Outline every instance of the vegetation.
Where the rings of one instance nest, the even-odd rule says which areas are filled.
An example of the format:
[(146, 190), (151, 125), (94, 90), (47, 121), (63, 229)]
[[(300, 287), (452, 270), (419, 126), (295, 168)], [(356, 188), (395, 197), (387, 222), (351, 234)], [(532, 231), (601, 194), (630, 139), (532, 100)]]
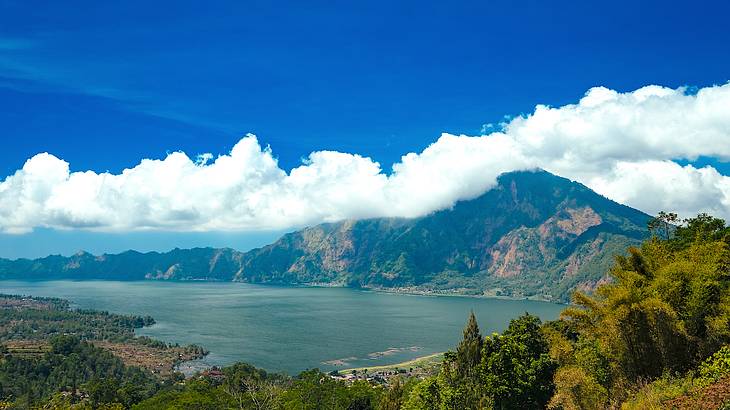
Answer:
[(704, 214), (680, 222), (675, 215), (663, 213), (649, 223), (653, 236), (617, 259), (609, 273), (611, 279), (592, 294), (574, 293), (574, 305), (566, 308), (559, 320), (544, 323), (528, 313), (512, 320), (504, 332), (483, 337), (473, 313), (469, 316), (461, 341), (454, 351), (445, 353), (438, 371), (418, 377), (362, 378), (348, 381), (313, 369), (292, 378), (266, 372), (246, 364), (205, 371), (185, 381), (173, 382), (152, 378), (146, 372), (125, 367), (113, 356), (73, 337), (54, 338), (49, 352), (31, 359), (6, 352), (0, 370), (3, 398), (18, 406), (45, 400), (47, 405), (105, 406), (140, 409), (440, 409), (597, 409), (730, 408), (730, 230), (723, 221)]
[[(88, 340), (106, 340), (122, 342), (135, 339), (134, 329), (154, 324), (154, 319), (149, 316), (137, 316), (112, 314), (108, 312), (89, 310), (70, 310), (68, 301), (60, 299), (28, 297), (16, 295), (0, 295), (0, 341), (15, 340), (45, 340), (57, 335), (72, 334)], [(162, 343), (148, 338), (136, 338), (137, 342), (147, 344)]]
[(207, 353), (202, 347), (193, 345), (183, 347), (169, 344), (143, 336), (138, 338), (134, 333), (135, 329), (154, 324), (154, 319), (149, 316), (119, 315), (101, 311), (79, 309), (71, 310), (68, 301), (54, 298), (42, 298), (0, 294), (0, 340), (13, 354), (38, 355), (49, 350), (49, 341), (56, 336), (72, 335), (111, 352), (128, 364), (139, 366), (158, 374), (168, 375), (172, 373), (174, 365), (180, 361), (203, 357)]
[(726, 346), (702, 363), (697, 371), (691, 371), (684, 375), (676, 375), (666, 374), (654, 381), (644, 385), (622, 406), (626, 409), (660, 409), (664, 408), (691, 409), (702, 408), (713, 409), (724, 408), (730, 405), (730, 347)]
[(82, 401), (94, 408), (101, 403), (117, 403), (127, 407), (153, 394), (158, 389), (159, 381), (149, 373), (134, 367), (125, 367), (121, 360), (104, 350), (98, 348), (73, 336), (58, 336), (50, 339), (50, 350), (39, 357), (25, 357), (21, 355), (6, 354), (0, 363), (0, 396), (17, 408), (29, 408), (35, 405), (52, 402), (59, 406), (71, 405)]
[[(637, 248), (630, 248), (627, 256), (619, 256), (611, 272), (613, 282), (599, 287), (594, 296), (576, 293), (574, 299), (576, 306), (565, 310), (561, 321), (546, 328), (551, 342), (551, 354), (561, 364), (555, 378), (556, 392), (550, 404), (556, 408), (605, 408), (626, 401), (641, 386), (647, 386), (640, 394), (654, 391), (650, 396), (667, 398), (685, 391), (693, 369), (730, 342), (730, 230), (722, 220), (704, 214), (685, 220), (678, 227), (676, 215), (663, 213), (648, 225), (656, 234)], [(672, 390), (677, 394), (659, 395), (656, 390)]]

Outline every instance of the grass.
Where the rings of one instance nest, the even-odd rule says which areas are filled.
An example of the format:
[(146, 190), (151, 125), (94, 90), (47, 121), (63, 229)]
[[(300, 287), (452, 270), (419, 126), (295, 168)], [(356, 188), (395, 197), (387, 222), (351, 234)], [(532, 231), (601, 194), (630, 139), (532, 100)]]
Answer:
[(667, 408), (666, 402), (681, 396), (689, 395), (696, 387), (695, 380), (692, 374), (682, 377), (676, 377), (667, 375), (650, 383), (642, 385), (629, 400), (624, 403), (621, 408), (624, 410), (661, 410)]

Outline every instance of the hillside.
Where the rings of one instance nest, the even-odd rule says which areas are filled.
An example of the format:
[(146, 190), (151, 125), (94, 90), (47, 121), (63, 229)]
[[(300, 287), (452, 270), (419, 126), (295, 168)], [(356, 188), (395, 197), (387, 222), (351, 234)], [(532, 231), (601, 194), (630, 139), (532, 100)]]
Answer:
[(645, 237), (648, 215), (606, 199), (580, 184), (541, 171), (507, 173), (499, 178), (497, 187), (474, 199), (457, 203), (453, 208), (416, 219), (371, 219), (319, 225), (286, 235), (273, 244), (247, 253), (236, 279), (257, 282), (292, 283), (339, 283), (350, 286), (377, 287), (414, 287), (421, 290), (444, 289), (512, 296), (540, 296), (564, 299), (571, 288), (591, 288), (602, 278), (616, 253), (624, 252), (628, 245), (637, 243)]
[(572, 288), (591, 289), (602, 280), (615, 254), (624, 252), (628, 245), (639, 243), (645, 237), (648, 215), (604, 198), (582, 185), (543, 171), (507, 173), (499, 177), (497, 187), (476, 198), (459, 202), (452, 208), (414, 219), (380, 218), (322, 224), (285, 235), (273, 244), (244, 253), (229, 249), (198, 248), (186, 250), (176, 249), (166, 253), (141, 253), (130, 251), (119, 254), (96, 256), (82, 252), (70, 257), (52, 256), (35, 260), (0, 260), (0, 277), (33, 280), (71, 278), (75, 279), (158, 280), (232, 280), (256, 283), (289, 284), (321, 284), (431, 292), (451, 292), (565, 300)]

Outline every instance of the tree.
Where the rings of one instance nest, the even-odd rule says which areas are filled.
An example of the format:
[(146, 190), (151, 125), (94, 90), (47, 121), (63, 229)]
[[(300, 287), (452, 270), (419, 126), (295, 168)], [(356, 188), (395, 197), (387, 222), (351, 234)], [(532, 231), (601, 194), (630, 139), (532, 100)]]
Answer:
[(419, 382), (410, 393), (407, 400), (402, 407), (405, 410), (439, 410), (443, 401), (442, 396), (442, 388), (437, 377), (430, 377)]
[[(581, 336), (575, 340), (564, 339), (560, 345), (570, 344), (574, 352), (585, 351), (590, 344), (601, 357), (601, 367), (608, 368), (600, 374), (591, 372), (598, 362), (579, 363), (575, 360), (561, 360), (561, 365), (577, 367), (580, 371), (560, 373), (564, 383), (558, 383), (559, 395), (567, 397), (568, 375), (572, 375), (585, 381), (574, 385), (586, 389), (593, 381), (606, 390), (610, 399), (621, 399), (623, 385), (652, 380), (666, 373), (682, 373), (694, 368), (703, 360), (730, 341), (730, 231), (723, 220), (701, 213), (695, 218), (686, 219), (675, 229), (671, 238), (652, 237), (639, 247), (630, 248), (627, 256), (618, 256), (610, 272), (612, 282), (600, 286), (592, 296), (578, 292), (574, 294), (575, 306), (564, 310), (563, 317)], [(606, 359), (611, 366), (605, 366)], [(591, 388), (595, 392), (601, 389)]]
[(286, 409), (308, 410), (311, 409), (346, 409), (350, 402), (347, 386), (341, 381), (335, 380), (317, 369), (303, 371), (281, 395), (282, 406)]
[(483, 338), (480, 332), (476, 318), (473, 311), (471, 311), (466, 325), (463, 331), (463, 338), (457, 347), (456, 352), (456, 370), (460, 379), (472, 379), (477, 373), (481, 358), (483, 342)]
[(230, 367), (224, 369), (225, 379), (223, 386), (224, 391), (229, 395), (237, 402), (240, 409), (244, 409), (253, 408), (259, 410), (272, 408), (281, 390), (276, 382), (279, 377), (269, 375), (264, 371), (245, 363), (238, 363)]
[(400, 377), (396, 377), (393, 383), (389, 387), (381, 399), (379, 410), (399, 410), (404, 402), (404, 387), (401, 381)]
[(596, 410), (609, 408), (609, 391), (613, 384), (611, 362), (603, 351), (598, 341), (577, 333), (569, 321), (561, 320), (546, 323), (542, 329), (550, 343), (550, 356), (557, 362), (559, 367), (554, 376), (555, 392), (548, 404), (548, 408), (570, 410)]
[(478, 408), (483, 395), (480, 373), (480, 366), (482, 355), (482, 348), (484, 340), (480, 332), (476, 318), (472, 310), (463, 331), (463, 337), (457, 347), (456, 352), (449, 352), (445, 354), (440, 377), (442, 394), (440, 397), (442, 401), (443, 407), (450, 409), (465, 408)]
[(61, 335), (63, 336), (58, 336), (50, 340), (51, 348), (51, 352), (54, 354), (64, 355), (68, 355), (77, 350), (79, 346), (80, 342), (79, 338), (75, 336)]
[(523, 409), (544, 408), (554, 391), (553, 376), (558, 364), (549, 356), (549, 344), (542, 332), (540, 318), (527, 314), (511, 321), (507, 329), (502, 335), (495, 335), (486, 338), (482, 353), (482, 376), (485, 392), (493, 401), (495, 408), (504, 409), (518, 408)]
[(670, 242), (675, 249), (685, 249), (694, 242), (723, 241), (730, 244), (730, 227), (726, 227), (724, 220), (712, 216), (705, 213), (701, 213), (697, 217), (684, 219), (682, 225), (678, 226), (674, 236)]
[(649, 230), (652, 234), (665, 240), (669, 240), (674, 226), (679, 223), (679, 219), (677, 213), (668, 213), (664, 211), (660, 211), (658, 215), (650, 220), (647, 225)]
[(375, 409), (379, 402), (382, 389), (373, 387), (370, 383), (364, 380), (357, 380), (350, 385), (347, 390), (348, 396), (350, 401), (347, 408), (349, 410), (370, 410)]
[(121, 401), (118, 397), (117, 389), (120, 384), (120, 380), (113, 378), (95, 378), (86, 384), (85, 389), (88, 393), (92, 408), (98, 408), (100, 405), (108, 403), (118, 403)]
[(559, 367), (555, 375), (554, 381), (556, 385), (556, 391), (550, 400), (548, 408), (552, 409), (575, 410), (596, 410), (608, 408), (608, 395), (607, 390), (592, 377), (583, 367), (573, 365)]

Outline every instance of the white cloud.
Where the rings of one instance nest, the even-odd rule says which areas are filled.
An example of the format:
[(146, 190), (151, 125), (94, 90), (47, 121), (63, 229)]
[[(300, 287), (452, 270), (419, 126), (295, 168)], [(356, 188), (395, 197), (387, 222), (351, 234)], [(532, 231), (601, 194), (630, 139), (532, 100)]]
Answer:
[(228, 154), (214, 158), (209, 153), (191, 157), (176, 151), (162, 160), (143, 159), (138, 165), (119, 174), (70, 171), (68, 163), (46, 152), (29, 159), (23, 167), (0, 184), (0, 231), (22, 233), (37, 227), (80, 228), (110, 231), (149, 229), (197, 231), (284, 228), (347, 218), (383, 216), (417, 216), (451, 206), (456, 200), (474, 197), (489, 189), (501, 172), (538, 167), (581, 182), (610, 198), (654, 214), (659, 210), (674, 210), (688, 216), (703, 210), (730, 219), (730, 179), (710, 167), (681, 166), (671, 160), (693, 160), (701, 156), (730, 160), (730, 84), (701, 89), (695, 94), (687, 94), (685, 90), (651, 86), (624, 94), (601, 87), (590, 89), (578, 103), (555, 108), (539, 105), (531, 115), (509, 119), (499, 131), (475, 137), (444, 134), (421, 153), (407, 153), (388, 175), (376, 161), (354, 154), (327, 151), (313, 152), (302, 165), (288, 173), (280, 169), (270, 149), (261, 147), (255, 136), (247, 135)]

